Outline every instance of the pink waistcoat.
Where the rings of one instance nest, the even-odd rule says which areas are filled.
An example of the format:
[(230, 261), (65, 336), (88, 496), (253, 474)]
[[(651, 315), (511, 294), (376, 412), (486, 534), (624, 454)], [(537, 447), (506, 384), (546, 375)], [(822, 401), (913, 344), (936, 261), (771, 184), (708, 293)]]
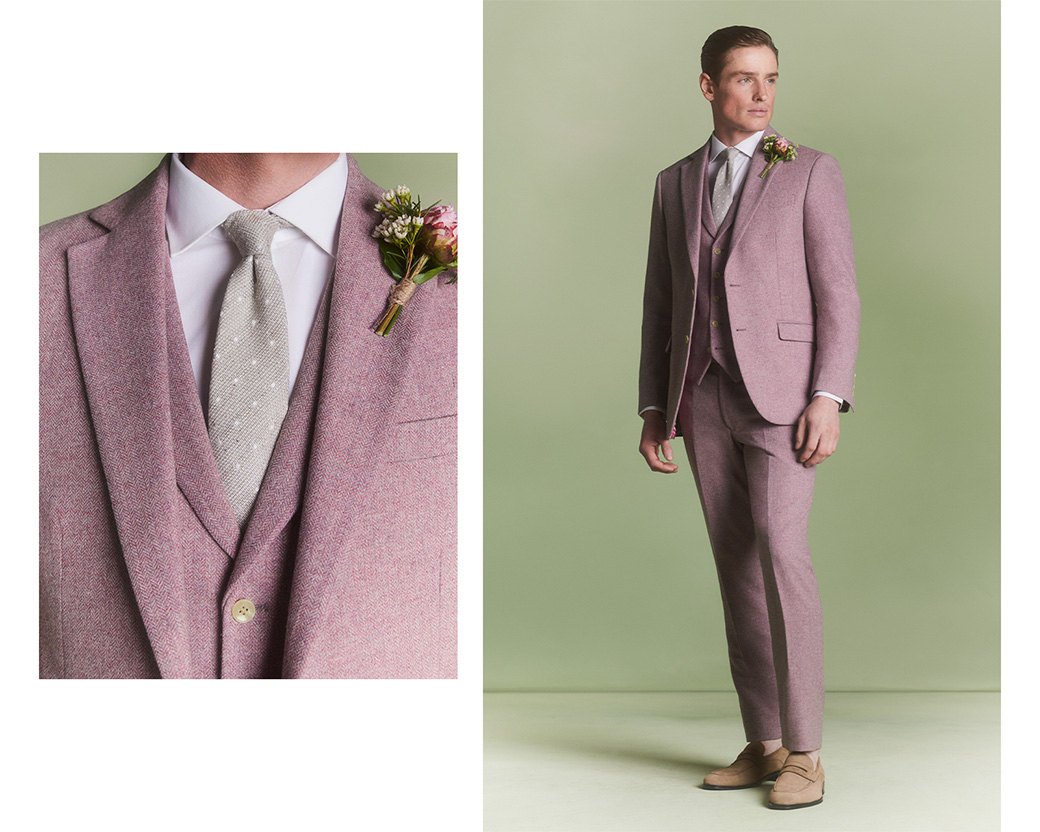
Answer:
[[(281, 532), (263, 549), (243, 551), (242, 542), (258, 511), (244, 525), (233, 559), (214, 542), (188, 504), (181, 518), (181, 527), (198, 534), (198, 545), (177, 549), (187, 561), (182, 572), (193, 585), (187, 595), (188, 630), (193, 649), (191, 676), (205, 678), (279, 678), (282, 673), (285, 636), (299, 528), (300, 498), (290, 519)], [(260, 493), (271, 487), (271, 471), (278, 471), (278, 480), (292, 480), (292, 492), (300, 496), (310, 448), (317, 387), (320, 378), (331, 285), (330, 279), (314, 321), (282, 430), (298, 440), (291, 445), (278, 444)], [(195, 427), (189, 417), (193, 404), (189, 397), (198, 396), (183, 337), (174, 328), (182, 326), (175, 302), (168, 304), (168, 339), (173, 430), (185, 441), (174, 443), (175, 447), (189, 447), (204, 437), (191, 435)], [(241, 600), (249, 600), (256, 612), (247, 623), (226, 614), (227, 606)], [(250, 572), (248, 584), (239, 590), (239, 575), (248, 568)], [(210, 465), (211, 460), (203, 456), (192, 464)]]
[(733, 346), (725, 289), (725, 269), (728, 256), (733, 223), (738, 208), (739, 196), (733, 202), (720, 228), (717, 228), (711, 209), (711, 200), (708, 188), (708, 177), (704, 179), (705, 194), (702, 203), (702, 231), (696, 272), (698, 276), (690, 351), (685, 386), (687, 394), (693, 385), (699, 385), (713, 360), (720, 365), (733, 380), (739, 381), (741, 377)]

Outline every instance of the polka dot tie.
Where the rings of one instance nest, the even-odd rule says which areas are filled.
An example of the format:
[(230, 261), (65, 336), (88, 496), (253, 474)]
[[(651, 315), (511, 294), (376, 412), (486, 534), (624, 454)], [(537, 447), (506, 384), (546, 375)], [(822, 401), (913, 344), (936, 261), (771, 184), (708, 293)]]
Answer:
[(727, 147), (724, 152), (725, 160), (724, 166), (717, 172), (712, 198), (712, 206), (713, 214), (717, 228), (721, 226), (730, 209), (733, 199), (733, 185), (736, 159), (740, 151), (735, 147)]
[(240, 526), (244, 525), (254, 504), (287, 410), (289, 391), (288, 330), (282, 287), (272, 261), (271, 242), (277, 230), (291, 225), (275, 215), (259, 210), (244, 210), (231, 214), (222, 225), (229, 239), (234, 242), (243, 258), (230, 276), (221, 309), (212, 365), (209, 405), (209, 435), (220, 475)]

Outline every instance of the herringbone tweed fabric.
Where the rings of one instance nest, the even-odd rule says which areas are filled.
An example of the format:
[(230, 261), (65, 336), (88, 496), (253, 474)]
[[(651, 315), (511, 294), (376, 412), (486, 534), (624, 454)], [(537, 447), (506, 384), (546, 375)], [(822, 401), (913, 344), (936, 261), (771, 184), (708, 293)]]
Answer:
[[(178, 677), (391, 678), (453, 677), (456, 673), (456, 287), (438, 279), (422, 286), (388, 339), (370, 332), (393, 285), (370, 232), (378, 216), (371, 210), (383, 189), (365, 179), (350, 157), (336, 263), (264, 481), (247, 525), (240, 528), (220, 481), (193, 378), (172, 283), (164, 225), (169, 160), (136, 188), (102, 207), (41, 228), (40, 411), (40, 676), (72, 678)], [(235, 621), (230, 608), (242, 598), (254, 602), (256, 615), (246, 623)]]

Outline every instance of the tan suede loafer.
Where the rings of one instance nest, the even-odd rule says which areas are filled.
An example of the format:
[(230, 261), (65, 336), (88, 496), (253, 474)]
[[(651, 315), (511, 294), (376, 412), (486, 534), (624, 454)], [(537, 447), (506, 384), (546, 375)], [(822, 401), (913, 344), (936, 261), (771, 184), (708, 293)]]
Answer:
[(814, 768), (812, 760), (807, 754), (791, 753), (787, 758), (768, 797), (768, 806), (772, 809), (792, 809), (815, 805), (822, 802), (824, 790), (824, 772), (821, 761)]
[(769, 779), (775, 779), (781, 770), (789, 753), (787, 749), (782, 747), (769, 755), (764, 755), (761, 744), (754, 741), (748, 745), (731, 765), (711, 772), (704, 778), (704, 789), (723, 790), (749, 788)]

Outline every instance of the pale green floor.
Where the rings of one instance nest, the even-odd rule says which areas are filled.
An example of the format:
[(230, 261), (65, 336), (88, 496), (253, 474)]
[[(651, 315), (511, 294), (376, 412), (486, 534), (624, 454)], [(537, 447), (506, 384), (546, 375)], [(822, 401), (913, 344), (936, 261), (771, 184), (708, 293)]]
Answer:
[(769, 785), (738, 791), (708, 791), (698, 787), (707, 771), (729, 763), (744, 746), (734, 693), (493, 693), (485, 695), (485, 832), (665, 832), (669, 830), (824, 830), (828, 832), (984, 832), (1000, 829), (1000, 706), (998, 693), (828, 693), (822, 759), (827, 777), (825, 800), (818, 806), (785, 812), (765, 808)]

